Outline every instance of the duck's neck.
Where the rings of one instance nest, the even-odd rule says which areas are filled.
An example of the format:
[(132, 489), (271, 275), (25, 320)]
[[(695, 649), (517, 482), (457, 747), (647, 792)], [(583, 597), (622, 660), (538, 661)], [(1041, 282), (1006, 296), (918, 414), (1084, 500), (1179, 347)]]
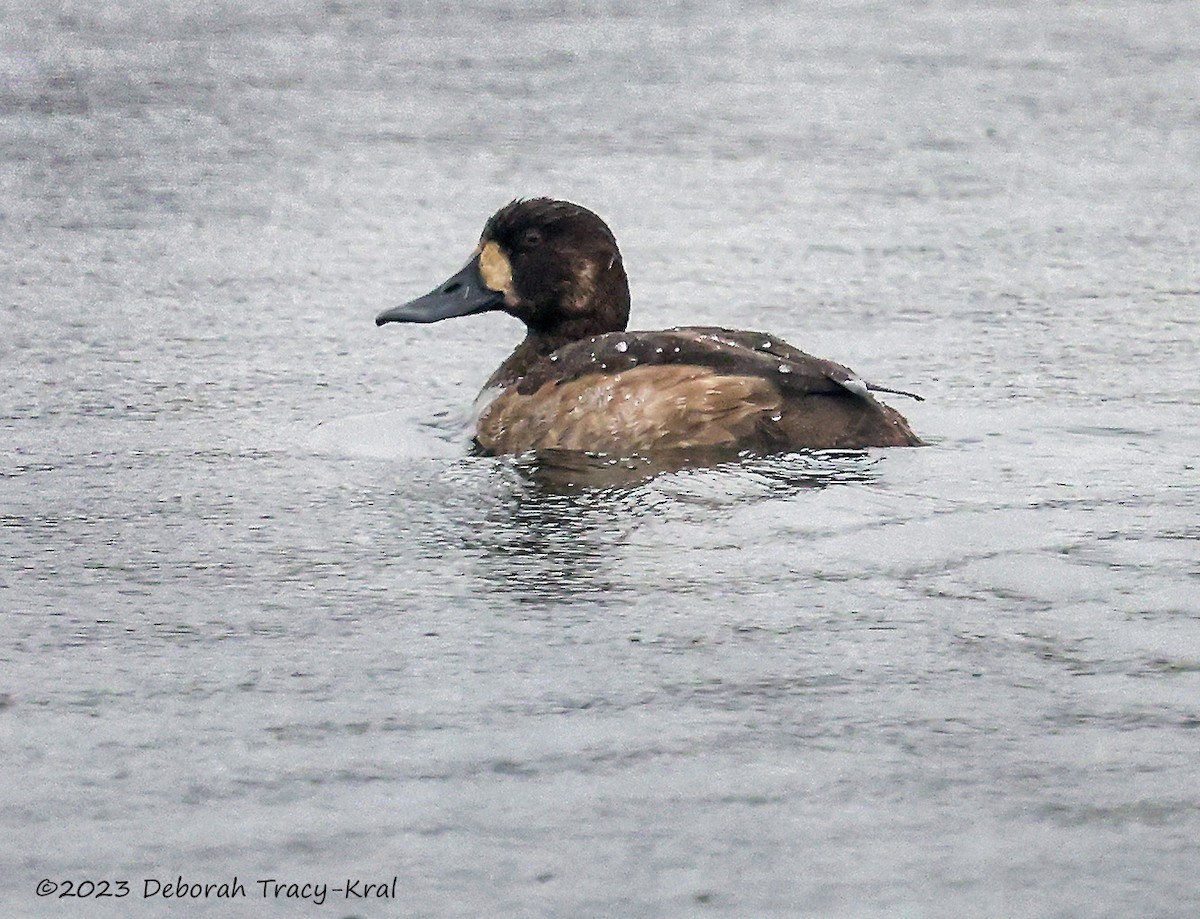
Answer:
[(489, 389), (507, 387), (517, 382), (535, 365), (557, 349), (577, 339), (577, 335), (569, 335), (538, 332), (530, 330), (525, 338), (491, 376), (484, 388)]
[(527, 336), (492, 375), (484, 389), (507, 387), (520, 380), (536, 364), (561, 347), (587, 338), (625, 329), (628, 321), (630, 301), (628, 285), (623, 266), (614, 244), (612, 251), (604, 256), (607, 260), (601, 272), (594, 265), (585, 273), (586, 283), (580, 282), (575, 289), (550, 311), (554, 322), (538, 321), (538, 310), (531, 310), (530, 315), (520, 317), (526, 322)]

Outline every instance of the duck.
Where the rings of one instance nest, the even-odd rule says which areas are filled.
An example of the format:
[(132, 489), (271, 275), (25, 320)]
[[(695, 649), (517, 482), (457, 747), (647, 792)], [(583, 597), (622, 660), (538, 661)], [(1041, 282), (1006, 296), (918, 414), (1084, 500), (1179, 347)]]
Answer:
[(874, 396), (879, 391), (921, 400), (919, 395), (870, 383), (843, 365), (807, 354), (769, 333), (703, 326), (629, 332), (630, 290), (620, 250), (609, 226), (593, 211), (568, 201), (537, 197), (514, 199), (490, 216), (466, 265), (427, 294), (379, 313), (375, 324), (434, 322), (492, 311), (505, 312), (524, 323), (526, 336), (490, 376), (477, 403), (473, 448), (482, 455), (500, 455), (563, 451), (613, 456), (647, 455), (662, 451), (714, 450), (758, 454), (923, 445), (903, 415)]

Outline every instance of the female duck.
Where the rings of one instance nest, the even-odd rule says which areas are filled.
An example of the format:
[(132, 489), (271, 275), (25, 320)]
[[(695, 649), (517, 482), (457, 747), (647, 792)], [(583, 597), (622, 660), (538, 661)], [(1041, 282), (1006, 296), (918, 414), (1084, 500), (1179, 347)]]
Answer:
[(484, 393), (498, 393), (479, 415), (474, 441), (484, 454), (504, 454), (553, 449), (627, 455), (666, 450), (724, 449), (762, 452), (920, 445), (920, 441), (901, 414), (874, 399), (871, 390), (911, 395), (864, 382), (846, 367), (807, 354), (768, 334), (702, 326), (645, 332), (626, 332), (630, 302), (627, 278), (617, 244), (607, 225), (593, 212), (564, 200), (516, 199), (490, 217), (468, 265), (429, 294), (380, 314), (375, 322), (429, 322), (493, 310), (505, 311), (525, 323), (527, 336), (489, 379)]

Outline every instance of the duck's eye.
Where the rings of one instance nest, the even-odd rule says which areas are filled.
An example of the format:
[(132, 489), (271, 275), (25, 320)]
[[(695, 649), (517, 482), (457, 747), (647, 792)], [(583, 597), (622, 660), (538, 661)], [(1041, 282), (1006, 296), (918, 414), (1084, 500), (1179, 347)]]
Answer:
[(521, 236), (520, 240), (522, 248), (533, 248), (541, 245), (544, 240), (544, 236), (540, 230), (536, 228), (529, 228), (524, 231)]

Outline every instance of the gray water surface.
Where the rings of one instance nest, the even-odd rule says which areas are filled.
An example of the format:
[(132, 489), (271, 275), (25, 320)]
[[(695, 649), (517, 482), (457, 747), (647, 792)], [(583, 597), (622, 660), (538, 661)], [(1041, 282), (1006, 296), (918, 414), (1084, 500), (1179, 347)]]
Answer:
[[(0, 912), (7, 916), (1192, 917), (1200, 913), (1200, 494), (1195, 432), (1200, 424), (1200, 8), (1191, 0), (1063, 4), (955, 3), (457, 3), (34, 3), (0, 3), (0, 678)], [(376, 312), (427, 290), (464, 262), (487, 216), (514, 195), (577, 199), (610, 220), (632, 279), (635, 328), (704, 323), (765, 330), (928, 401), (893, 400), (931, 446), (854, 455), (788, 456), (618, 480), (551, 475), (527, 462), (469, 457), (462, 424), (477, 389), (520, 335), (505, 316), (376, 330)], [(259, 897), (264, 878), (297, 883), (396, 882), (396, 899), (302, 901)], [(145, 879), (244, 883), (246, 898), (143, 899)], [(126, 899), (37, 897), (39, 880), (129, 880)]]

